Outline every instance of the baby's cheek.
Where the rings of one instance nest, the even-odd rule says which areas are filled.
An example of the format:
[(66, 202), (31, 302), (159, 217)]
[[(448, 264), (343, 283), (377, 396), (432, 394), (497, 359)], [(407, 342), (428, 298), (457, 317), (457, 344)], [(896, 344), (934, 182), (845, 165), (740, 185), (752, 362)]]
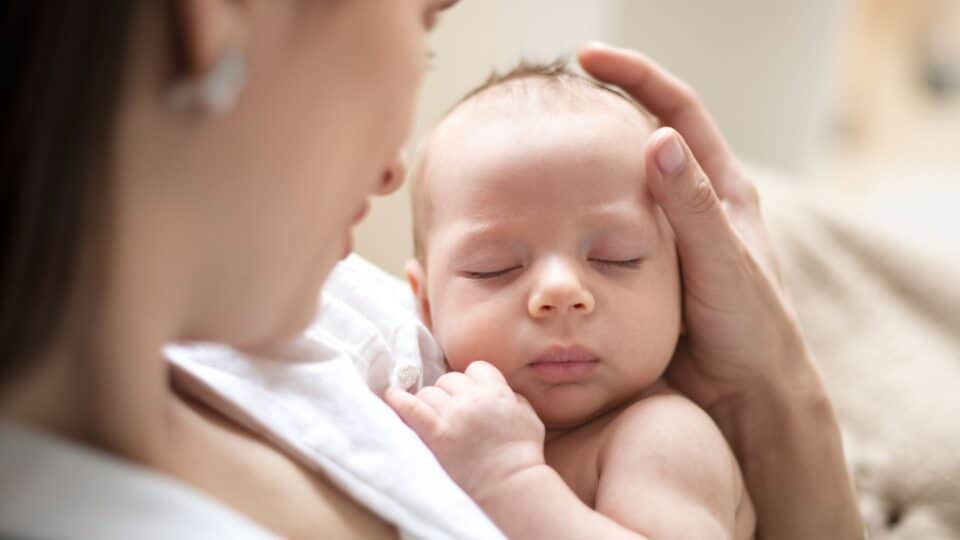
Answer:
[(450, 324), (442, 324), (437, 327), (436, 337), (446, 357), (450, 369), (457, 371), (464, 371), (471, 362), (478, 360), (483, 360), (491, 363), (503, 371), (504, 366), (500, 365), (505, 355), (501, 348), (506, 341), (505, 336), (500, 335), (497, 325), (487, 318), (462, 315)]

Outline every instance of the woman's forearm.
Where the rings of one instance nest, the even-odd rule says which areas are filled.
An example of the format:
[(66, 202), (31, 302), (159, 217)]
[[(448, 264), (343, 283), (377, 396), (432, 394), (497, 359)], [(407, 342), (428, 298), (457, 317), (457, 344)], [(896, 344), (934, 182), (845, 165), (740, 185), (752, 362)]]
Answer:
[(753, 394), (719, 414), (717, 419), (728, 435), (743, 469), (750, 493), (759, 515), (757, 538), (782, 540), (820, 538), (845, 539), (863, 539), (864, 531), (852, 479), (845, 462), (838, 422), (819, 375), (806, 348), (799, 344), (792, 362), (783, 362), (787, 367), (774, 379), (767, 381)]

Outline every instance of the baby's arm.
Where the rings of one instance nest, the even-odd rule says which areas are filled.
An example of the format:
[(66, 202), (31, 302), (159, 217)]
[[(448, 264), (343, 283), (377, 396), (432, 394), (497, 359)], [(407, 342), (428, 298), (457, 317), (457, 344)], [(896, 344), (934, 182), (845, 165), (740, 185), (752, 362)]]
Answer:
[[(385, 397), (403, 419), (427, 444), (450, 475), (481, 507), (509, 538), (552, 539), (640, 539), (647, 538), (628, 529), (584, 504), (565, 483), (556, 471), (546, 465), (543, 453), (544, 427), (527, 402), (512, 391), (498, 370), (486, 362), (473, 362), (464, 373), (449, 373), (439, 379), (436, 386), (423, 389), (415, 396), (396, 390), (389, 390)], [(683, 520), (684, 516), (663, 516), (663, 519)]]
[(546, 465), (543, 454), (544, 428), (527, 402), (513, 392), (497, 369), (485, 362), (473, 362), (464, 373), (452, 373), (442, 376), (435, 387), (427, 387), (414, 396), (395, 390), (387, 393), (386, 399), (427, 444), (450, 475), (510, 538), (592, 539), (731, 538), (741, 492), (737, 468), (722, 436), (704, 413), (680, 396), (657, 396), (629, 407), (616, 421), (601, 455), (596, 511), (581, 502), (556, 471)]
[(737, 537), (737, 513), (744, 504), (741, 526), (752, 530), (752, 508), (744, 489), (738, 465), (723, 436), (707, 414), (681, 395), (667, 394), (644, 399), (624, 410), (611, 426), (609, 437), (601, 452), (599, 460), (600, 475), (596, 497), (596, 509), (626, 527), (652, 538), (720, 539)]

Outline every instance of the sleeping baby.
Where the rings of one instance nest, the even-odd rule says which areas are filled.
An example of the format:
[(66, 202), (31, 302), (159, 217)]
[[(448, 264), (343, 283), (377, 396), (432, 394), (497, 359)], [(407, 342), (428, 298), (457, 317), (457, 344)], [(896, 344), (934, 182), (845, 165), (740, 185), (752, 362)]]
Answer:
[(406, 270), (423, 318), (443, 350), (451, 372), (415, 395), (392, 389), (385, 398), (430, 447), (447, 471), (510, 538), (752, 538), (756, 519), (738, 465), (721, 432), (706, 413), (667, 384), (663, 377), (683, 330), (678, 262), (671, 228), (648, 192), (642, 148), (657, 122), (632, 99), (557, 65), (521, 66), (504, 76), (495, 76), (456, 105), (426, 141), (412, 173), (416, 255)]

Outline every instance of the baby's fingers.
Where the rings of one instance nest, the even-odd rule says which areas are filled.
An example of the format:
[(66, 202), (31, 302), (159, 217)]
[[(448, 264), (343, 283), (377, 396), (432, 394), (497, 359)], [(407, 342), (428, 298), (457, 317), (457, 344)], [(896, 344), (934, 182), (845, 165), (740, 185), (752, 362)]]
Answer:
[(439, 414), (433, 407), (420, 398), (400, 389), (394, 388), (388, 388), (384, 395), (384, 399), (408, 426), (420, 436), (431, 432), (438, 422)]
[(473, 382), (469, 377), (462, 373), (458, 372), (450, 372), (443, 375), (436, 381), (435, 385), (444, 390), (452, 396), (469, 390), (469, 389), (473, 384)]
[(450, 409), (452, 402), (452, 396), (442, 388), (435, 386), (428, 386), (421, 389), (415, 396), (428, 405), (435, 411), (440, 414)]
[(506, 380), (500, 371), (493, 365), (488, 362), (482, 360), (478, 360), (471, 363), (464, 372), (470, 378), (479, 383), (493, 383), (507, 385)]

